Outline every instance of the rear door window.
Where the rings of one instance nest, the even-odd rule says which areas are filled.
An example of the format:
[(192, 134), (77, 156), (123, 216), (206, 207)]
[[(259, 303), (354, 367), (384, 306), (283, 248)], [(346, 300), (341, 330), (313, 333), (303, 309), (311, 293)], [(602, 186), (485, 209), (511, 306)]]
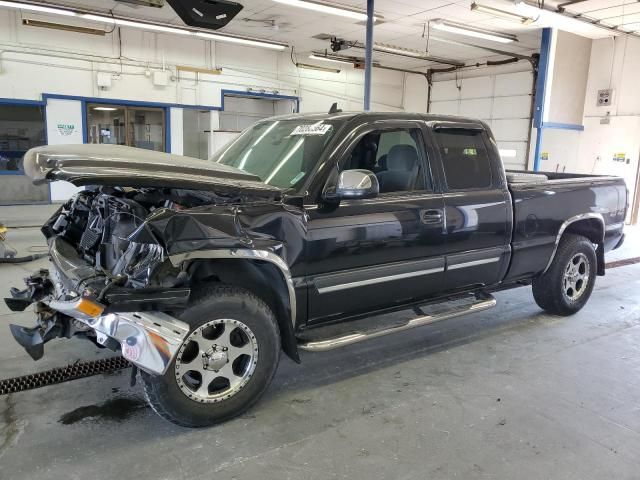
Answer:
[(449, 190), (465, 190), (491, 188), (493, 183), (491, 169), (488, 153), (483, 140), (481, 131), (457, 129), (434, 131), (435, 140), (442, 159), (446, 183)]

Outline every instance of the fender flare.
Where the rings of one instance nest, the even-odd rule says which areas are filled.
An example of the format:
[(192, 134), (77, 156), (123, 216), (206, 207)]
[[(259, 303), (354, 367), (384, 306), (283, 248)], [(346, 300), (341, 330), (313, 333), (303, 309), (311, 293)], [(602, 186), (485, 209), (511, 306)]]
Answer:
[(605, 223), (603, 215), (599, 213), (589, 212), (591, 213), (585, 213), (573, 216), (563, 222), (559, 229), (551, 256), (542, 274), (546, 273), (550, 267), (555, 257), (561, 239), (564, 233), (569, 226), (574, 223), (585, 220), (595, 220), (600, 222), (602, 229), (602, 237), (599, 241), (599, 244), (604, 248)]
[[(259, 249), (212, 249), (210, 250), (200, 250), (175, 254), (169, 256), (170, 263), (176, 267), (187, 261), (193, 260), (214, 259), (231, 259), (255, 261), (264, 261), (275, 265), (280, 272), (287, 288), (290, 314), (290, 328), (283, 332), (290, 344), (296, 345), (295, 332), (297, 312), (297, 306), (295, 289), (292, 277), (288, 266), (284, 260), (272, 251)], [(298, 362), (297, 347), (293, 359)]]

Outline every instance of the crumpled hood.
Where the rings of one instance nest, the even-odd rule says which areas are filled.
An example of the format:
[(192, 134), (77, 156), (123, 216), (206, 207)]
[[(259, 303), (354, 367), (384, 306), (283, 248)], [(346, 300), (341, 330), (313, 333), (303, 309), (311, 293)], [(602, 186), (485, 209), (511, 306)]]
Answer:
[(156, 187), (177, 188), (278, 197), (281, 191), (276, 187), (262, 183), (258, 177), (229, 166), (193, 158), (118, 145), (52, 145), (30, 149), (24, 157), (24, 171), (36, 184), (59, 180), (67, 181), (77, 186), (92, 185), (104, 185), (124, 187)]

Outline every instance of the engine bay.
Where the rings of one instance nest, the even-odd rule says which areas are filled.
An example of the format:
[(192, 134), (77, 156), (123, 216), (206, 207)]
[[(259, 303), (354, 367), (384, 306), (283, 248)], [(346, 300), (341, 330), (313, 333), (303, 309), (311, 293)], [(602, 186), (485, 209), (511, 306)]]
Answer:
[(111, 277), (126, 276), (126, 286), (137, 287), (149, 286), (151, 274), (150, 269), (162, 263), (164, 250), (160, 240), (155, 243), (139, 243), (131, 240), (131, 236), (144, 222), (147, 217), (158, 209), (182, 210), (205, 205), (214, 205), (242, 201), (240, 197), (224, 196), (210, 192), (175, 189), (99, 187), (93, 187), (82, 191), (71, 198), (50, 220), (43, 228), (43, 232), (47, 238), (61, 237), (74, 247), (78, 255), (97, 270)]

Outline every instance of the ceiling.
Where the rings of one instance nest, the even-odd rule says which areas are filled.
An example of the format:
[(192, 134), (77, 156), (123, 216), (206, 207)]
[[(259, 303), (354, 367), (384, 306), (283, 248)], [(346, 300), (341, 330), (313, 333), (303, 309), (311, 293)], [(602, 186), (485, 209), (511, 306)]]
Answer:
[[(374, 41), (404, 48), (426, 51), (431, 55), (469, 62), (489, 58), (501, 58), (477, 46), (485, 46), (513, 53), (528, 54), (539, 49), (541, 33), (540, 24), (526, 25), (490, 14), (471, 11), (470, 6), (472, 0), (376, 0), (375, 13), (383, 19), (375, 24)], [(269, 0), (239, 0), (245, 8), (225, 27), (219, 31), (285, 42), (294, 47), (299, 61), (306, 62), (309, 52), (329, 49), (329, 42), (312, 37), (324, 34), (364, 43), (365, 35), (365, 23), (333, 15), (328, 15), (286, 5)], [(110, 0), (87, 0), (83, 2), (76, 1), (75, 6), (103, 11), (111, 11), (115, 14), (141, 19), (166, 22), (181, 25), (182, 21), (168, 4), (161, 8), (139, 7)], [(588, 0), (565, 7), (572, 12), (586, 12), (598, 18), (607, 18), (615, 16), (620, 23), (640, 22), (640, 3), (636, 0)], [(477, 27), (516, 35), (519, 41), (505, 44), (427, 29), (428, 22), (435, 19), (443, 19)], [(407, 58), (381, 53), (374, 53), (374, 60), (382, 64), (401, 68), (420, 69), (434, 65), (424, 60)], [(515, 12), (513, 5), (503, 0), (478, 0), (479, 3)], [(340, 0), (335, 3), (362, 10), (366, 10), (366, 0)], [(362, 58), (363, 50), (351, 49), (339, 53)], [(55, 3), (74, 7), (73, 0)], [(465, 46), (455, 42), (466, 42), (476, 46)]]
[[(568, 13), (586, 16), (592, 19), (598, 20), (609, 25), (615, 26), (622, 30), (629, 32), (640, 31), (640, 2), (637, 0), (589, 0), (565, 6)], [(563, 0), (566, 2), (570, 0)]]

